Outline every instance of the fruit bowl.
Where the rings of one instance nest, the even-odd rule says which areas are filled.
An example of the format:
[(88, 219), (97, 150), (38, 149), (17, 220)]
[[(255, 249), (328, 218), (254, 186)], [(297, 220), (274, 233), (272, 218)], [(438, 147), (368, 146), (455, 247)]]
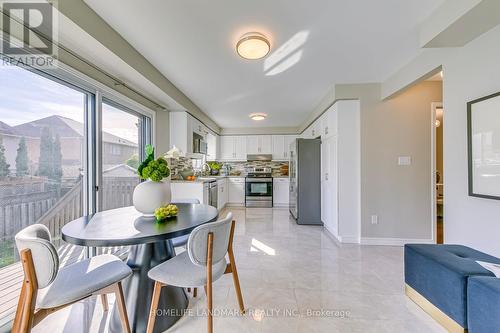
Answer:
[(168, 205), (162, 206), (156, 209), (154, 214), (157, 222), (160, 222), (176, 216), (177, 216), (178, 212), (178, 208), (176, 205), (170, 204)]

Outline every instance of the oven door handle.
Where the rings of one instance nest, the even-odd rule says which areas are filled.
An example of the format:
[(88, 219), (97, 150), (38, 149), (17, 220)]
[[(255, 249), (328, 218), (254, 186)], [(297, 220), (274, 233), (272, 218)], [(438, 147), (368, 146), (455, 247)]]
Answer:
[(272, 183), (273, 181), (272, 179), (266, 178), (267, 179), (261, 178), (262, 179), (257, 178), (250, 179), (248, 179), (247, 178), (246, 183)]

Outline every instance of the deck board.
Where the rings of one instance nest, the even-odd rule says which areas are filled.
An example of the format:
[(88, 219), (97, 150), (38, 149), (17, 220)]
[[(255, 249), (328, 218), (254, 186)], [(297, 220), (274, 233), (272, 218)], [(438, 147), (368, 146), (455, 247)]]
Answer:
[[(0, 269), (0, 328), (12, 321), (14, 317), (23, 277), (23, 273), (22, 266), (20, 262), (15, 263)], [(58, 251), (60, 259), (60, 266), (61, 268), (83, 259), (85, 255), (84, 247), (72, 245), (65, 243), (59, 247)], [(123, 259), (125, 259), (128, 252), (128, 247), (112, 247), (110, 248), (99, 248), (97, 253), (107, 253), (114, 254)]]

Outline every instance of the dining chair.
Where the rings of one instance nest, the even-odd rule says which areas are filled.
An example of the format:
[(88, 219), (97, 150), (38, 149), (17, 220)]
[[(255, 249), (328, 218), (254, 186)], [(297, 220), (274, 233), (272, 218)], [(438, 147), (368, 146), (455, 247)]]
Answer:
[[(161, 288), (167, 285), (185, 288), (204, 286), (207, 298), (208, 317), (208, 332), (213, 333), (213, 322), (212, 283), (227, 273), (232, 273), (236, 293), (241, 313), (245, 312), (232, 245), (234, 236), (235, 222), (232, 218), (232, 214), (228, 213), (224, 219), (196, 227), (191, 233), (188, 240), (186, 251), (153, 268), (148, 272), (148, 276), (155, 282), (147, 329), (148, 333), (153, 332), (158, 304), (161, 292)], [(227, 253), (229, 260), (229, 264), (225, 259)]]
[(116, 300), (124, 332), (131, 333), (124, 300), (121, 281), (132, 273), (131, 269), (117, 257), (113, 255), (105, 254), (86, 259), (59, 269), (59, 259), (57, 251), (51, 240), (49, 229), (45, 225), (35, 224), (25, 228), (15, 235), (16, 245), (19, 252), (24, 273), (24, 277), (13, 326), (12, 332), (27, 333), (42, 320), (49, 315), (70, 305), (93, 295), (100, 295), (104, 310), (108, 311), (107, 294), (113, 292), (116, 296)]
[[(184, 247), (187, 243), (189, 236), (190, 235), (183, 235), (185, 236), (180, 236), (173, 239), (172, 238), (172, 243), (174, 247)], [(200, 204), (200, 201), (197, 199), (176, 199), (178, 200), (174, 200), (170, 203), (175, 204), (184, 204), (182, 203), (189, 204)]]

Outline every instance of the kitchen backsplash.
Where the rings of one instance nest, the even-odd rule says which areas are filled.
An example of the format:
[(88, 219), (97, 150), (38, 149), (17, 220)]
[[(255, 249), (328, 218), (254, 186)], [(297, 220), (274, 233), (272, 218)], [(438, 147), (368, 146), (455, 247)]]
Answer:
[(225, 162), (225, 164), (229, 164), (231, 167), (231, 171), (240, 171), (245, 176), (245, 168), (252, 167), (272, 167), (272, 175), (276, 177), (277, 176), (281, 176), (281, 166), (288, 166), (289, 162), (267, 161), (254, 161), (250, 162), (245, 161), (241, 162)]
[[(250, 167), (271, 167), (273, 176), (282, 176), (281, 169), (282, 166), (288, 166), (289, 162), (267, 161), (254, 161), (250, 162), (246, 161), (236, 162), (218, 162), (227, 164), (231, 166), (231, 172), (238, 171), (244, 176), (245, 174), (245, 168)], [(195, 169), (200, 168), (203, 163), (202, 160), (195, 160), (187, 158), (182, 157), (177, 160), (175, 159), (170, 159), (169, 164), (172, 170), (172, 174), (175, 175), (181, 170), (188, 168), (193, 168)]]

